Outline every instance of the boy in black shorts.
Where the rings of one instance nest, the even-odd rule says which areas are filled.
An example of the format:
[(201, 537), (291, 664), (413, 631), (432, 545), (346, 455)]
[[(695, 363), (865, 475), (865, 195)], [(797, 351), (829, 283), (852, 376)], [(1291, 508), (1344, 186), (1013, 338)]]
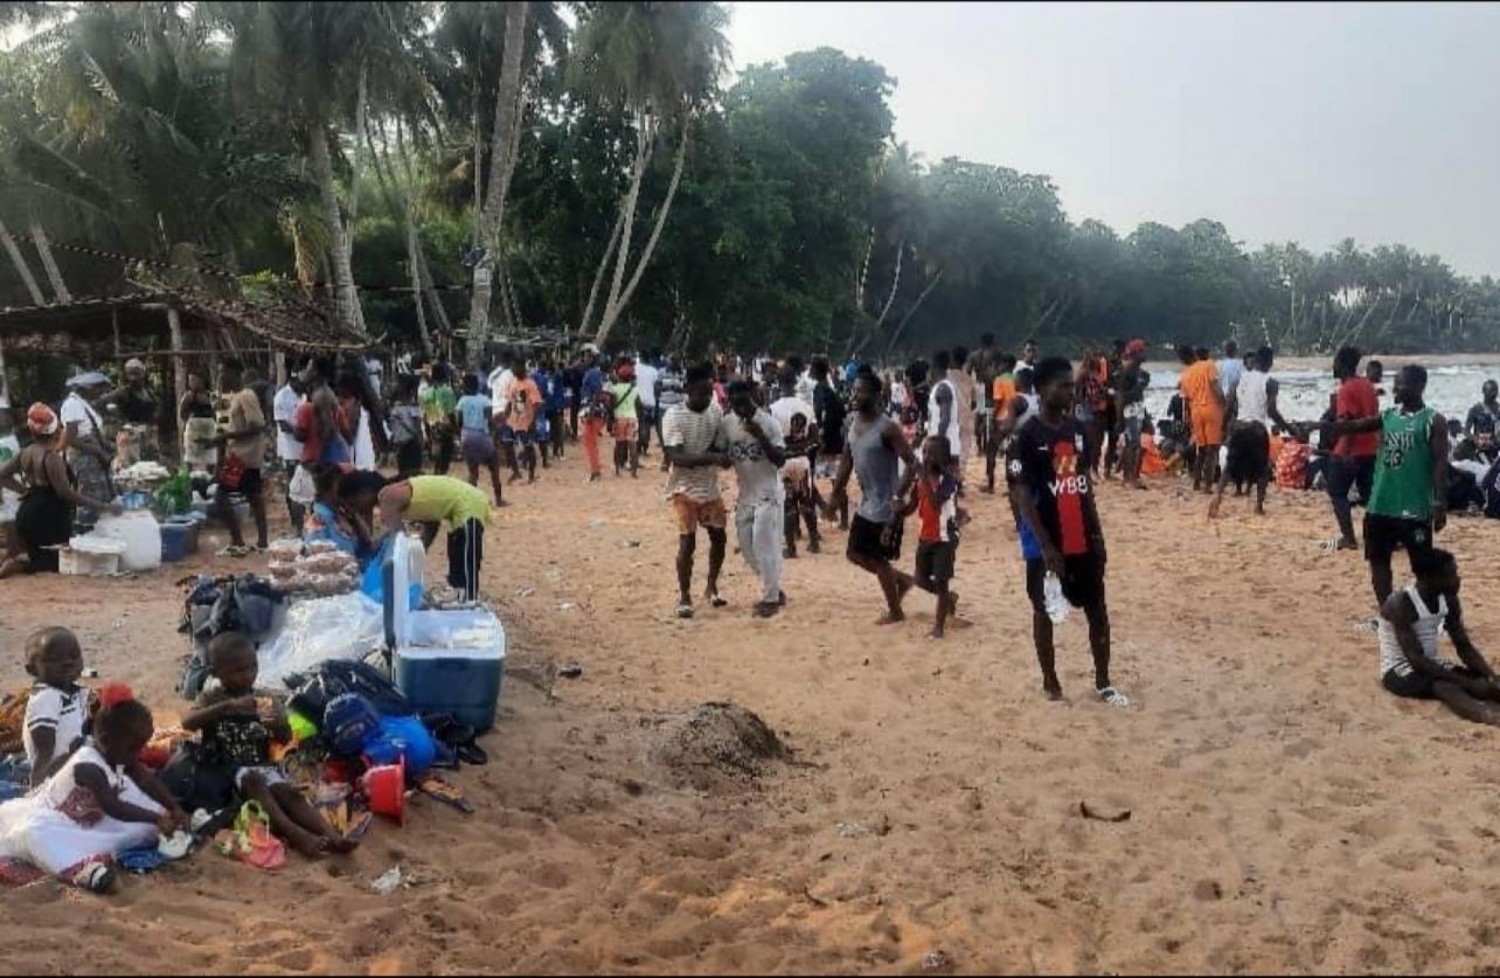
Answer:
[(1047, 358), (1037, 365), (1034, 379), (1040, 402), (1040, 413), (1017, 431), (1009, 446), (1007, 472), (1020, 525), (1022, 551), (1027, 563), (1027, 592), (1033, 606), (1033, 634), (1047, 696), (1054, 700), (1062, 699), (1062, 688), (1056, 673), (1053, 622), (1047, 611), (1045, 597), (1046, 574), (1052, 573), (1060, 580), (1064, 597), (1087, 615), (1098, 697), (1109, 705), (1127, 707), (1131, 701), (1112, 685), (1109, 674), (1111, 640), (1105, 588), (1106, 547), (1094, 500), (1090, 476), (1092, 458), (1084, 430), (1070, 416), (1074, 393), (1072, 364), (1064, 358)]
[(919, 516), (919, 540), (916, 556), (914, 582), (916, 586), (936, 596), (935, 624), (930, 635), (937, 640), (943, 638), (947, 621), (956, 611), (959, 596), (950, 590), (950, 583), (955, 573), (956, 553), (959, 537), (959, 520), (956, 502), (958, 483), (951, 470), (952, 464), (947, 439), (931, 435), (923, 444), (922, 469), (916, 480), (916, 494), (901, 515), (906, 517), (915, 511)]

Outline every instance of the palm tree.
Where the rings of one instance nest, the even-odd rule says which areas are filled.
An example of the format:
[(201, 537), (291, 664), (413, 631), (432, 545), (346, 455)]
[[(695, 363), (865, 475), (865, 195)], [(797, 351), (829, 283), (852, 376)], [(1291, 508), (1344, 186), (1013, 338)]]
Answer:
[(215, 2), (202, 4), (204, 17), (231, 35), (231, 65), (235, 90), (249, 95), (252, 111), (294, 127), (308, 154), (330, 238), (335, 312), (342, 324), (362, 334), (366, 331), (352, 269), (351, 230), (340, 208), (334, 171), (335, 151), (329, 136), (336, 126), (361, 127), (371, 107), (387, 108), (419, 101), (424, 87), (412, 47), (421, 41), (425, 5), (405, 2)]
[[(574, 81), (587, 95), (629, 114), (636, 136), (635, 152), (616, 224), (602, 258), (579, 329), (588, 330), (607, 270), (613, 268), (593, 342), (604, 344), (639, 283), (658, 242), (682, 175), (694, 115), (714, 97), (730, 49), (724, 33), (729, 17), (723, 5), (711, 2), (621, 2), (586, 4), (582, 9), (576, 42), (577, 55), (572, 66)], [(629, 276), (635, 218), (643, 179), (662, 133), (675, 126), (679, 133), (673, 172), (650, 234)]]

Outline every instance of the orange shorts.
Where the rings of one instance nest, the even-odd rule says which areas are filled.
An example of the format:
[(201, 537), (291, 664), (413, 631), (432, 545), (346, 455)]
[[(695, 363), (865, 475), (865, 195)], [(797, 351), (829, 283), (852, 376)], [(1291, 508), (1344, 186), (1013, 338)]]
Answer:
[(1216, 447), (1224, 444), (1223, 432), (1224, 426), (1224, 418), (1222, 412), (1205, 412), (1193, 411), (1192, 416), (1192, 439), (1195, 445), (1202, 447)]
[(694, 500), (684, 495), (674, 495), (671, 500), (672, 508), (679, 536), (688, 536), (695, 535), (700, 525), (705, 528), (722, 530), (727, 527), (728, 517), (727, 510), (721, 498), (702, 502)]

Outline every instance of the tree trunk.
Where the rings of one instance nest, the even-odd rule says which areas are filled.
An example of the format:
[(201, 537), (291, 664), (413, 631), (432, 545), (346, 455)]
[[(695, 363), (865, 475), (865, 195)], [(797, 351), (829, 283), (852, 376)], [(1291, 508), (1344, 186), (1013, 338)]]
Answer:
[(632, 165), (631, 180), (622, 207), (623, 224), (616, 255), (614, 269), (595, 342), (601, 346), (618, 313), (617, 307), (624, 280), (624, 274), (629, 261), (635, 215), (641, 184), (654, 141), (647, 131), (648, 122), (644, 113), (637, 112), (636, 117), (637, 152)]
[(891, 289), (887, 299), (873, 328), (877, 333), (885, 320), (893, 304), (899, 289), (905, 246), (904, 239), (898, 245), (898, 253), (893, 275), (893, 280)]
[(30, 223), (31, 236), (39, 255), (57, 303), (71, 303), (72, 297), (66, 285), (50, 245), (50, 241), (42, 225), (34, 219)]
[(335, 187), (326, 129), (319, 123), (310, 127), (309, 140), (310, 154), (319, 187), (321, 201), (331, 241), (331, 264), (334, 281), (334, 310), (340, 324), (362, 337), (367, 336), (358, 295), (354, 284), (350, 251), (344, 247), (344, 223), (341, 217)]
[(600, 289), (613, 257), (621, 235), (625, 219), (625, 213), (623, 205), (619, 212), (589, 293), (579, 325), (578, 331), (580, 336), (586, 334), (595, 309)]
[(502, 69), (498, 87), (494, 129), (491, 135), (491, 163), (488, 192), (481, 214), (481, 245), (487, 252), (485, 258), (475, 264), (468, 331), (467, 359), (476, 365), (489, 338), (489, 308), (494, 272), (498, 265), (501, 232), (508, 189), (515, 167), (514, 148), (517, 144), (517, 131), (521, 123), (521, 79), (525, 44), (525, 26), (528, 7), (526, 0), (512, 0), (507, 5), (506, 32), (502, 57)]
[(15, 240), (4, 223), (0, 220), (0, 243), (5, 249), (11, 261), (28, 292), (35, 306), (47, 305), (46, 299)]
[(864, 310), (864, 298), (876, 235), (875, 227), (872, 225), (869, 230), (866, 248), (857, 280), (855, 293), (856, 307), (862, 314)]
[(884, 357), (889, 358), (905, 328), (913, 316), (928, 296), (943, 278), (944, 271), (940, 270), (919, 296), (917, 300), (904, 316), (892, 336), (885, 350)]
[[(402, 214), (406, 235), (408, 277), (411, 285), (420, 341), (425, 356), (432, 358), (434, 350), (426, 319), (419, 261), (420, 243), (409, 186), (399, 180), (394, 166), (387, 157), (382, 167), (382, 153), (377, 152), (367, 128), (364, 135), (373, 171), (388, 208)], [(409, 178), (409, 167), (405, 167), (405, 147), (400, 119), (396, 121), (398, 141), (398, 150), (402, 155), (404, 168)]]
[[(606, 307), (605, 314), (595, 343), (602, 346), (610, 330), (618, 319), (637, 287), (657, 245), (680, 182), (689, 140), (689, 122), (684, 120), (681, 141), (673, 173), (664, 199), (657, 214), (652, 232), (640, 256), (627, 286), (612, 307)], [(629, 217), (627, 219), (626, 232), (622, 233), (622, 242), (619, 256), (620, 266), (624, 264), (626, 257), (625, 244), (628, 240)]]

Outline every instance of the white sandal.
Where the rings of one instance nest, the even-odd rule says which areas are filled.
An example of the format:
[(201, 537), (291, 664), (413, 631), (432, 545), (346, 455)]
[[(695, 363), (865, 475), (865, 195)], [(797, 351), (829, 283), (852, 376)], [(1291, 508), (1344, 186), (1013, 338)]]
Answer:
[(1110, 686), (1097, 691), (1100, 700), (1108, 705), (1121, 708), (1129, 708), (1132, 704), (1130, 699), (1114, 687)]

